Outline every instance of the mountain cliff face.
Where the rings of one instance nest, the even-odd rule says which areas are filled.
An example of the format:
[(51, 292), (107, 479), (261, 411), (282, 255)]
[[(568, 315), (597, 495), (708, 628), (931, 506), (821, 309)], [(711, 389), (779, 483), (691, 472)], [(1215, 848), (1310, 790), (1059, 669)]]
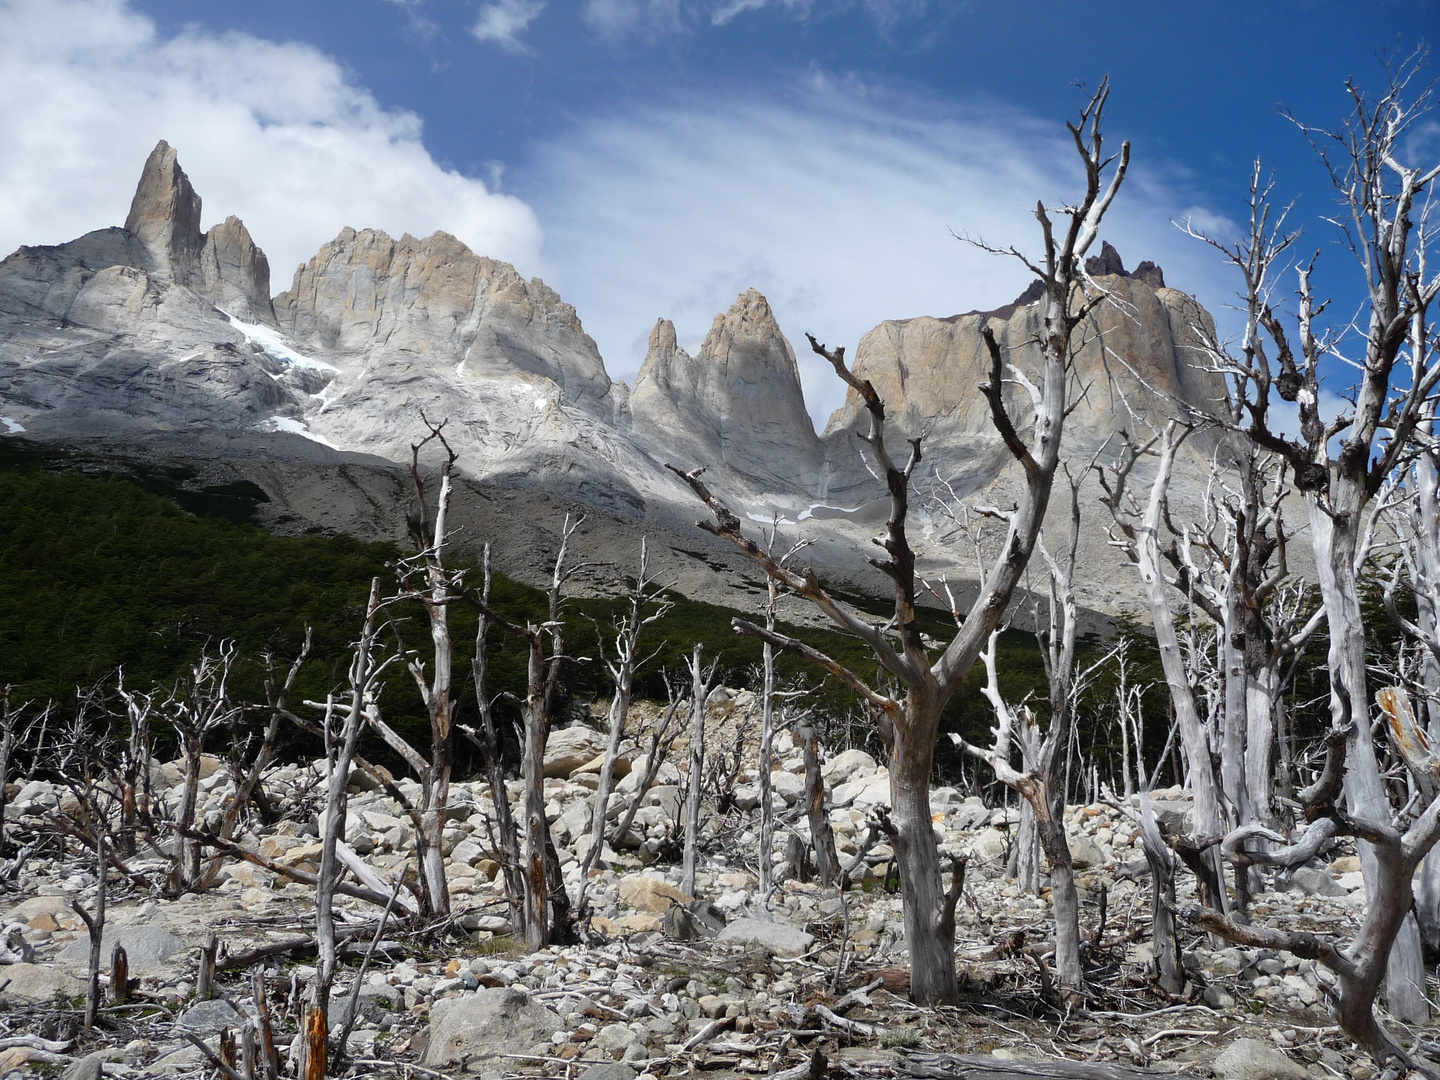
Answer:
[[(55, 247), (23, 247), (0, 263), (0, 429), (44, 439), (163, 436), (164, 446), (225, 432), (224, 445), (263, 456), (302, 436), (312, 452), (356, 452), (405, 463), (426, 419), (441, 421), (466, 473), (498, 490), (541, 492), (608, 509), (624, 518), (687, 528), (698, 514), (692, 494), (663, 466), (706, 467), (714, 491), (757, 522), (787, 516), (818, 540), (810, 552), (820, 565), (857, 565), (886, 494), (860, 451), (867, 418), (853, 394), (818, 437), (806, 412), (795, 353), (764, 297), (752, 288), (719, 314), (695, 357), (680, 349), (672, 323), (657, 321), (634, 389), (613, 381), (574, 309), (546, 286), (440, 232), (422, 239), (347, 228), (296, 271), (290, 287), (271, 300), (268, 260), (235, 216), (201, 233), (201, 205), (172, 148), (162, 141), (147, 160), (124, 228), (103, 229)], [(1015, 477), (977, 389), (990, 375), (980, 331), (991, 326), (1019, 372), (1035, 373), (1041, 314), (1033, 288), (1000, 311), (886, 321), (860, 341), (854, 366), (884, 397), (895, 441), (925, 432), (925, 466), (962, 494), (983, 490), (1002, 501)], [(1213, 333), (1208, 314), (1149, 263), (1130, 274), (1108, 245), (1088, 268), (1113, 299), (1091, 315), (1076, 368), (1075, 409), (1066, 424), (1067, 445), (1087, 455), (1119, 429), (1138, 430), (1218, 399), (1225, 387), (1195, 362), (1201, 337)], [(1004, 391), (1012, 414), (1024, 428), (1028, 396), (1013, 380)], [(921, 559), (938, 572), (954, 561), (942, 546)]]
[(346, 229), (297, 272), (290, 289), (275, 298), (277, 321), (300, 360), (327, 374), (327, 384), (300, 408), (306, 432), (333, 445), (405, 461), (422, 428), (421, 415), (448, 423), (447, 431), (465, 470), (476, 477), (563, 490), (601, 505), (643, 512), (646, 489), (669, 481), (646, 482), (654, 468), (624, 435), (625, 388), (612, 384), (593, 340), (586, 334), (573, 308), (540, 280), (525, 281), (511, 266), (478, 256), (445, 232), (422, 239)]
[[(1106, 245), (1106, 255), (1090, 260), (1098, 283), (1113, 299), (1097, 307), (1076, 335), (1082, 344), (1075, 361), (1069, 399), (1076, 404), (1064, 426), (1066, 445), (1088, 455), (1118, 431), (1138, 432), (1163, 427), (1169, 418), (1209, 410), (1226, 396), (1222, 378), (1203, 365), (1202, 341), (1214, 339), (1213, 321), (1193, 297), (1163, 285), (1163, 273), (1152, 263), (1135, 275), (1126, 274), (1114, 249)], [(1008, 362), (1030, 379), (1038, 378), (1043, 311), (1038, 290), (1031, 289), (1015, 303), (995, 312), (976, 312), (945, 318), (923, 317), (885, 322), (861, 338), (853, 369), (880, 392), (897, 437), (927, 432), (926, 445), (953, 469), (962, 493), (989, 479), (1002, 459), (986, 400), (977, 391), (990, 380), (990, 360), (981, 332), (992, 328)], [(831, 487), (839, 496), (868, 480), (868, 475), (845, 451), (869, 425), (859, 396), (852, 390), (843, 406), (833, 414), (823, 434), (838, 471)], [(1028, 416), (1028, 392), (1010, 379), (1004, 387), (1004, 401), (1013, 419)]]
[(697, 355), (693, 358), (677, 345), (674, 325), (663, 319), (656, 324), (630, 400), (634, 434), (658, 453), (669, 454), (682, 468), (703, 464), (760, 481), (769, 490), (787, 492), (815, 490), (822, 460), (821, 447), (805, 407), (794, 350), (784, 336), (765, 298), (753, 288), (742, 293), (728, 311), (717, 316)]

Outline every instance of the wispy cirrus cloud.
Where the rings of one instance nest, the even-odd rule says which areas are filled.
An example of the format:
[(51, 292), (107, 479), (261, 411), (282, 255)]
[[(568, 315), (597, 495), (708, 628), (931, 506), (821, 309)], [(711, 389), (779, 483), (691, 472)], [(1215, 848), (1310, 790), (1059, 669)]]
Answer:
[(510, 52), (523, 53), (530, 50), (521, 37), (546, 6), (546, 0), (492, 0), (480, 8), (476, 21), (470, 31), (479, 41), (493, 43)]
[(866, 11), (880, 25), (888, 27), (905, 17), (924, 15), (928, 0), (586, 0), (580, 12), (585, 22), (603, 36), (613, 38), (632, 36), (652, 39), (686, 31), (704, 25), (725, 26), (748, 14), (768, 9), (780, 10), (801, 20), (818, 13), (832, 14), (854, 9)]
[(340, 64), (311, 46), (190, 28), (168, 38), (124, 0), (0, 0), (0, 146), (0, 256), (23, 244), (60, 243), (92, 229), (123, 222), (144, 160), (159, 138), (170, 141), (204, 201), (206, 226), (232, 213), (241, 217), (269, 256), (276, 290), (287, 286), (292, 269), (347, 225), (423, 235), (444, 228), (475, 248), (539, 272), (540, 226), (528, 205), (436, 163), (423, 144), (421, 119), (409, 111), (383, 108)]
[[(788, 337), (803, 344), (803, 331), (851, 348), (880, 321), (926, 314), (940, 316), (1007, 304), (1028, 284), (1029, 274), (1017, 260), (991, 255), (956, 239), (956, 233), (1034, 253), (1039, 243), (1035, 201), (1057, 206), (1084, 189), (1072, 141), (1061, 122), (992, 103), (946, 104), (904, 97), (816, 74), (803, 86), (711, 94), (639, 106), (556, 135), (540, 148), (523, 186), (546, 225), (546, 252), (557, 286), (580, 313), (615, 376), (633, 379), (656, 317), (671, 317), (686, 348), (698, 346), (713, 318), (750, 285), (766, 293)], [(1104, 230), (1131, 266), (1145, 258), (1161, 262), (1171, 283), (1215, 304), (1230, 298), (1230, 284), (1206, 248), (1176, 230), (1170, 221), (1198, 216), (1222, 230), (1224, 218), (1196, 204), (1184, 174), (1137, 153), (1125, 188)], [(832, 370), (797, 348), (812, 416), (821, 422), (843, 397)]]

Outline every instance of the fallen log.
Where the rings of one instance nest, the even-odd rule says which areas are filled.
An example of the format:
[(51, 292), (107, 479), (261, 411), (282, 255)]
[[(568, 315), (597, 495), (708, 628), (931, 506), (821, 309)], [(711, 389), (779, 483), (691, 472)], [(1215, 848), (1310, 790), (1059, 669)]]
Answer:
[[(315, 936), (290, 938), (227, 956), (222, 962), (217, 962), (215, 969), (219, 971), (242, 970), (269, 958), (284, 955), (297, 958), (318, 952), (318, 942)], [(360, 954), (353, 941), (375, 931), (375, 924), (368, 924), (336, 929), (337, 944), (344, 943), (336, 954), (342, 958), (353, 958)], [(387, 944), (382, 942), (378, 947), (386, 950)]]
[(1087, 1062), (1003, 1060), (990, 1057), (977, 1057), (921, 1052), (902, 1052), (903, 1056), (896, 1064), (894, 1076), (917, 1080), (1200, 1080), (1193, 1074), (1170, 1073), (1121, 1065)]

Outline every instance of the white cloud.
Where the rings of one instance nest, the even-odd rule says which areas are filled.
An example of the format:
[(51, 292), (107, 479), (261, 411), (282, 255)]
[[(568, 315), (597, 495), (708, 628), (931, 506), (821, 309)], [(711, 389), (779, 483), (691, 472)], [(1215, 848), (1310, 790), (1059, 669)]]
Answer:
[[(995, 105), (948, 108), (817, 77), (784, 95), (706, 98), (640, 108), (560, 134), (541, 149), (527, 193), (546, 223), (547, 260), (557, 269), (554, 283), (577, 308), (615, 376), (633, 380), (656, 316), (672, 318), (683, 343), (693, 351), (718, 313), (751, 284), (764, 291), (798, 354), (811, 414), (821, 423), (844, 396), (829, 367), (809, 357), (802, 333), (854, 350), (862, 334), (885, 319), (993, 308), (1011, 301), (1028, 283), (1028, 273), (1013, 259), (988, 255), (953, 238), (951, 231), (1034, 252), (1039, 240), (1033, 209), (1038, 198), (1053, 206), (1081, 190), (1076, 154), (1060, 117), (1042, 119)], [(1163, 264), (1169, 284), (1194, 292), (1211, 305), (1229, 300), (1232, 285), (1208, 249), (1175, 230), (1170, 220), (1199, 212), (1183, 180), (1136, 148), (1130, 177), (1103, 231), (1131, 267), (1146, 258)]]
[(471, 32), (478, 40), (497, 44), (508, 51), (520, 53), (528, 51), (520, 37), (546, 6), (546, 0), (495, 0), (482, 6)]
[(683, 0), (585, 0), (581, 14), (586, 24), (604, 37), (619, 37), (634, 33), (646, 38), (654, 38), (683, 30), (681, 15)]
[(61, 243), (91, 229), (123, 223), (144, 159), (159, 138), (170, 141), (204, 201), (206, 227), (232, 213), (242, 217), (270, 258), (274, 291), (287, 287), (294, 267), (347, 225), (423, 235), (443, 228), (484, 254), (516, 262), (527, 273), (540, 273), (540, 227), (529, 206), (435, 163), (422, 143), (420, 118), (406, 111), (384, 109), (333, 60), (307, 45), (273, 43), (240, 33), (216, 35), (192, 28), (167, 39), (123, 0), (0, 0), (0, 243), (0, 255), (22, 244)]
[[(725, 25), (740, 15), (750, 11), (759, 10), (771, 5), (774, 0), (723, 0), (714, 6), (710, 17), (713, 24), (717, 26)], [(778, 3), (788, 11), (797, 12), (807, 16), (812, 6), (812, 0), (778, 0)]]

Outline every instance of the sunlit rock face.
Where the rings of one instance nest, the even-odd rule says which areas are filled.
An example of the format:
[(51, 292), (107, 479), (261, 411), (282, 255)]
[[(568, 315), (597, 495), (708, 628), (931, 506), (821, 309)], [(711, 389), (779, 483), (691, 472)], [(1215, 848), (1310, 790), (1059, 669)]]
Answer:
[[(1192, 296), (1164, 286), (1161, 269), (1148, 262), (1133, 275), (1126, 274), (1114, 249), (1106, 245), (1104, 255), (1091, 260), (1095, 284), (1109, 295), (1074, 333), (1078, 346), (1067, 396), (1073, 405), (1064, 427), (1065, 446), (1090, 453), (1121, 431), (1139, 434), (1163, 429), (1169, 419), (1211, 413), (1227, 396), (1223, 380), (1212, 368), (1205, 344), (1215, 342), (1214, 321)], [(987, 327), (994, 333), (1005, 362), (1034, 384), (1039, 380), (1044, 317), (1042, 293), (1033, 286), (1012, 304), (995, 311), (886, 321), (865, 335), (856, 351), (855, 374), (870, 381), (884, 400), (893, 443), (924, 433), (926, 451), (935, 469), (952, 469), (971, 487), (993, 474), (1004, 454), (997, 441), (989, 403), (978, 390), (991, 379), (992, 361), (982, 335)], [(823, 435), (836, 470), (835, 491), (863, 483), (868, 474), (846, 455), (869, 425), (859, 395), (851, 390), (844, 405), (832, 415)], [(1007, 370), (1002, 376), (1003, 400), (1023, 435), (1031, 412), (1029, 389)]]
[(815, 491), (822, 461), (820, 444), (806, 410), (794, 350), (781, 331), (764, 296), (752, 288), (742, 293), (727, 312), (717, 315), (695, 358), (676, 344), (675, 326), (663, 318), (656, 324), (631, 399), (634, 433), (646, 444), (678, 460), (674, 463), (688, 469), (701, 465), (721, 469), (775, 492)]

